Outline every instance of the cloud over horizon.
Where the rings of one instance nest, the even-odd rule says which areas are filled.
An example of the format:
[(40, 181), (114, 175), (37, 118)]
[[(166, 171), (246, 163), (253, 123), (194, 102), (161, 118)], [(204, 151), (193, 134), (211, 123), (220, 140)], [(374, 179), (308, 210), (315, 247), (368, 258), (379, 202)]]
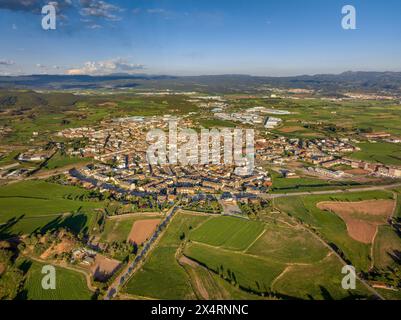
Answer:
[(126, 73), (131, 74), (135, 73), (140, 70), (144, 70), (146, 66), (139, 64), (135, 64), (131, 63), (124, 59), (120, 58), (115, 58), (117, 59), (112, 59), (108, 60), (95, 62), (91, 61), (86, 62), (82, 67), (78, 68), (68, 69), (66, 72), (67, 75), (105, 75), (117, 73)]

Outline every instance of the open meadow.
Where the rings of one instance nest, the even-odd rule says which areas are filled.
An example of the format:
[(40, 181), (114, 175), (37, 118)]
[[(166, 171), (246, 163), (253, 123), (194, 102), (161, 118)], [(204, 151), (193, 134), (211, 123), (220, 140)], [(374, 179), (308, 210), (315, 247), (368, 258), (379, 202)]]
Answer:
[(56, 290), (43, 290), (41, 282), (44, 276), (41, 271), (44, 264), (34, 261), (26, 260), (22, 262), (24, 264), (23, 268), (27, 269), (26, 278), (20, 299), (35, 300), (90, 300), (93, 294), (88, 288), (84, 274), (60, 267), (56, 267)]

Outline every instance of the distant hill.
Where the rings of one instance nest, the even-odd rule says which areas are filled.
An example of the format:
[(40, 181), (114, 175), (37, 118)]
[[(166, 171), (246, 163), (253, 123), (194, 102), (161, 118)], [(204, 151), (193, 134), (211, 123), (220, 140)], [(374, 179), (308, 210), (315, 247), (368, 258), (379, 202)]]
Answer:
[(339, 74), (304, 75), (289, 77), (266, 77), (243, 75), (216, 75), (194, 76), (172, 76), (130, 75), (120, 74), (105, 76), (78, 76), (56, 75), (6, 76), (0, 77), (0, 88), (7, 89), (13, 88), (22, 89), (47, 89), (51, 90), (74, 89), (97, 89), (108, 88), (112, 89), (127, 88), (150, 89), (164, 89), (222, 93), (255, 92), (268, 88), (298, 88), (319, 90), (324, 93), (339, 93), (347, 91), (382, 92), (396, 94), (401, 93), (401, 72), (346, 72)]
[(67, 109), (75, 105), (79, 98), (71, 93), (38, 93), (30, 90), (22, 91), (4, 90), (0, 90), (0, 109), (12, 108), (16, 108), (24, 110), (30, 109), (35, 107), (48, 108), (51, 110), (55, 109), (51, 109), (57, 106), (61, 109)]

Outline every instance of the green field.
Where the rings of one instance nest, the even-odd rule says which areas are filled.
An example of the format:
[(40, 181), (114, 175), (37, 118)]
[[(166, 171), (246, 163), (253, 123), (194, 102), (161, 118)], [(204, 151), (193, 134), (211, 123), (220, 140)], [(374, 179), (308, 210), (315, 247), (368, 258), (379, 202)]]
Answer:
[(358, 185), (357, 183), (338, 181), (330, 181), (319, 179), (306, 177), (300, 178), (288, 178), (280, 177), (280, 174), (273, 172), (271, 174), (273, 185), (271, 192), (274, 193), (288, 193), (293, 192), (316, 191), (320, 191), (330, 189), (330, 190), (337, 189), (343, 189), (348, 188), (353, 185)]
[(312, 263), (320, 261), (327, 255), (329, 251), (323, 244), (316, 240), (314, 236), (308, 232), (300, 229), (276, 224), (266, 224), (265, 231), (263, 235), (247, 250), (247, 253), (270, 258), (275, 261), (285, 263)]
[[(217, 300), (251, 300), (259, 299), (263, 298), (255, 294), (251, 294), (238, 288), (238, 287), (232, 285), (217, 274), (198, 264), (193, 262), (190, 264), (183, 264), (184, 269), (185, 269), (189, 276), (195, 293), (198, 299)], [(203, 289), (204, 287), (204, 291), (199, 290), (199, 283)], [(205, 295), (205, 290), (207, 294)]]
[(358, 160), (362, 160), (370, 162), (374, 162), (382, 163), (388, 165), (401, 165), (401, 145), (397, 144), (381, 142), (374, 143), (370, 143), (366, 142), (367, 143), (361, 143), (357, 145), (362, 150), (352, 154), (351, 157)]
[(161, 218), (162, 216), (153, 216), (147, 215), (139, 214), (136, 216), (125, 217), (123, 216), (117, 218), (119, 219), (107, 219), (105, 225), (103, 233), (102, 231), (101, 240), (108, 242), (117, 241), (126, 241), (130, 233), (132, 226), (134, 222), (139, 220), (154, 219)]
[(394, 229), (388, 225), (379, 226), (378, 233), (375, 239), (374, 246), (374, 265), (380, 269), (384, 269), (388, 267), (392, 267), (397, 266), (396, 258), (397, 253), (401, 252), (401, 239)]
[(214, 246), (235, 250), (245, 250), (263, 231), (264, 227), (262, 223), (258, 222), (245, 220), (240, 218), (230, 217), (217, 217), (209, 220), (191, 233), (190, 238), (192, 241), (201, 242)]
[(230, 128), (238, 126), (233, 122), (225, 120), (215, 119), (199, 119), (198, 121), (201, 126), (207, 129), (214, 128), (226, 127)]
[(191, 244), (186, 247), (184, 253), (190, 258), (204, 265), (209, 269), (221, 275), (234, 285), (238, 285), (244, 290), (257, 293), (266, 293), (271, 291), (271, 285), (273, 281), (284, 269), (285, 265), (266, 258), (261, 258), (241, 253), (208, 246), (201, 244)]
[(59, 267), (56, 267), (56, 290), (44, 290), (42, 287), (41, 282), (44, 276), (41, 272), (44, 264), (34, 261), (24, 261), (24, 264), (30, 265), (26, 275), (26, 278), (21, 298), (31, 300), (90, 300), (93, 294), (87, 287), (87, 284), (84, 275), (77, 272)]
[[(7, 233), (30, 233), (38, 228), (54, 228), (63, 226), (67, 226), (78, 232), (89, 225), (92, 218), (91, 214), (95, 208), (104, 208), (106, 203), (77, 200), (88, 191), (76, 187), (64, 186), (43, 181), (25, 181), (0, 187), (0, 223), (8, 223)], [(5, 225), (1, 231), (5, 232)]]
[(0, 157), (0, 167), (6, 166), (17, 162), (14, 158), (17, 156), (19, 152), (17, 151), (13, 151)]
[(359, 280), (356, 285), (356, 290), (351, 290), (347, 291), (342, 289), (341, 282), (344, 275), (341, 272), (343, 266), (337, 257), (330, 255), (325, 259), (313, 265), (302, 265), (290, 266), (287, 270), (274, 284), (273, 290), (280, 294), (301, 299), (326, 300), (337, 300), (355, 298), (360, 298), (365, 299), (371, 295)]
[(397, 193), (397, 206), (395, 212), (394, 217), (399, 218), (401, 218), (401, 189), (399, 189), (394, 191), (398, 192)]
[(175, 257), (177, 251), (183, 240), (182, 235), (187, 236), (190, 231), (205, 220), (207, 216), (201, 216), (191, 215), (179, 212), (173, 219), (161, 239), (158, 245), (150, 254), (142, 268), (134, 274), (125, 287), (125, 291), (130, 294), (161, 299), (192, 299), (196, 297), (190, 284), (189, 277), (184, 268), (180, 266)]
[[(203, 236), (199, 239), (204, 243), (192, 242), (187, 245), (184, 251), (185, 255), (212, 271), (234, 287), (238, 287), (247, 292), (267, 296), (273, 293), (278, 298), (303, 299), (322, 299), (332, 297), (339, 299), (349, 298), (352, 293), (345, 291), (341, 288), (342, 271), (342, 265), (339, 259), (330, 252), (316, 237), (309, 232), (298, 227), (291, 227), (284, 224), (272, 223), (264, 223), (264, 233), (245, 251), (239, 252), (220, 244), (225, 242), (220, 239), (217, 242), (215, 235), (216, 231), (215, 225), (211, 223), (219, 218), (214, 218), (203, 224), (192, 233), (190, 238), (194, 240), (196, 233)], [(365, 296), (369, 295), (363, 287), (352, 294)], [(218, 234), (224, 234), (229, 240), (231, 234), (228, 230)], [(247, 221), (238, 219), (245, 226)], [(300, 268), (299, 272), (291, 272)], [(205, 230), (210, 230), (209, 234)], [(210, 239), (206, 238), (210, 234)]]
[(63, 156), (58, 153), (52, 157), (49, 161), (47, 161), (43, 168), (48, 170), (52, 170), (64, 167), (70, 165), (82, 164), (91, 162), (94, 160), (89, 158), (75, 157)]
[(373, 199), (392, 199), (392, 193), (383, 191), (376, 191), (372, 192), (366, 192), (328, 195), (318, 195), (275, 199), (275, 203), (279, 209), (289, 214), (314, 228), (327, 241), (334, 244), (345, 254), (346, 258), (350, 260), (357, 269), (367, 271), (370, 266), (370, 245), (359, 242), (351, 238), (348, 234), (346, 226), (342, 219), (334, 213), (320, 210), (316, 207), (317, 203), (324, 201), (359, 201)]

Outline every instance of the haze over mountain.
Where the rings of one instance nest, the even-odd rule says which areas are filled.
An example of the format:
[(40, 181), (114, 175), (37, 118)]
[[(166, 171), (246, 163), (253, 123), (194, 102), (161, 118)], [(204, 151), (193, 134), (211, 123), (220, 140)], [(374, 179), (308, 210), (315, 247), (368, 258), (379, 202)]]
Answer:
[(256, 92), (262, 89), (275, 88), (301, 88), (318, 90), (322, 92), (334, 92), (339, 93), (353, 90), (369, 92), (376, 92), (399, 93), (401, 89), (401, 72), (353, 72), (349, 71), (339, 74), (324, 74), (283, 77), (254, 76), (246, 75), (218, 75), (184, 76), (154, 75), (138, 74), (134, 75), (126, 74), (114, 74), (101, 76), (79, 75), (37, 75), (15, 76), (0, 76), (0, 88), (37, 89), (59, 90), (64, 89), (117, 89), (126, 88), (193, 91), (208, 92)]

